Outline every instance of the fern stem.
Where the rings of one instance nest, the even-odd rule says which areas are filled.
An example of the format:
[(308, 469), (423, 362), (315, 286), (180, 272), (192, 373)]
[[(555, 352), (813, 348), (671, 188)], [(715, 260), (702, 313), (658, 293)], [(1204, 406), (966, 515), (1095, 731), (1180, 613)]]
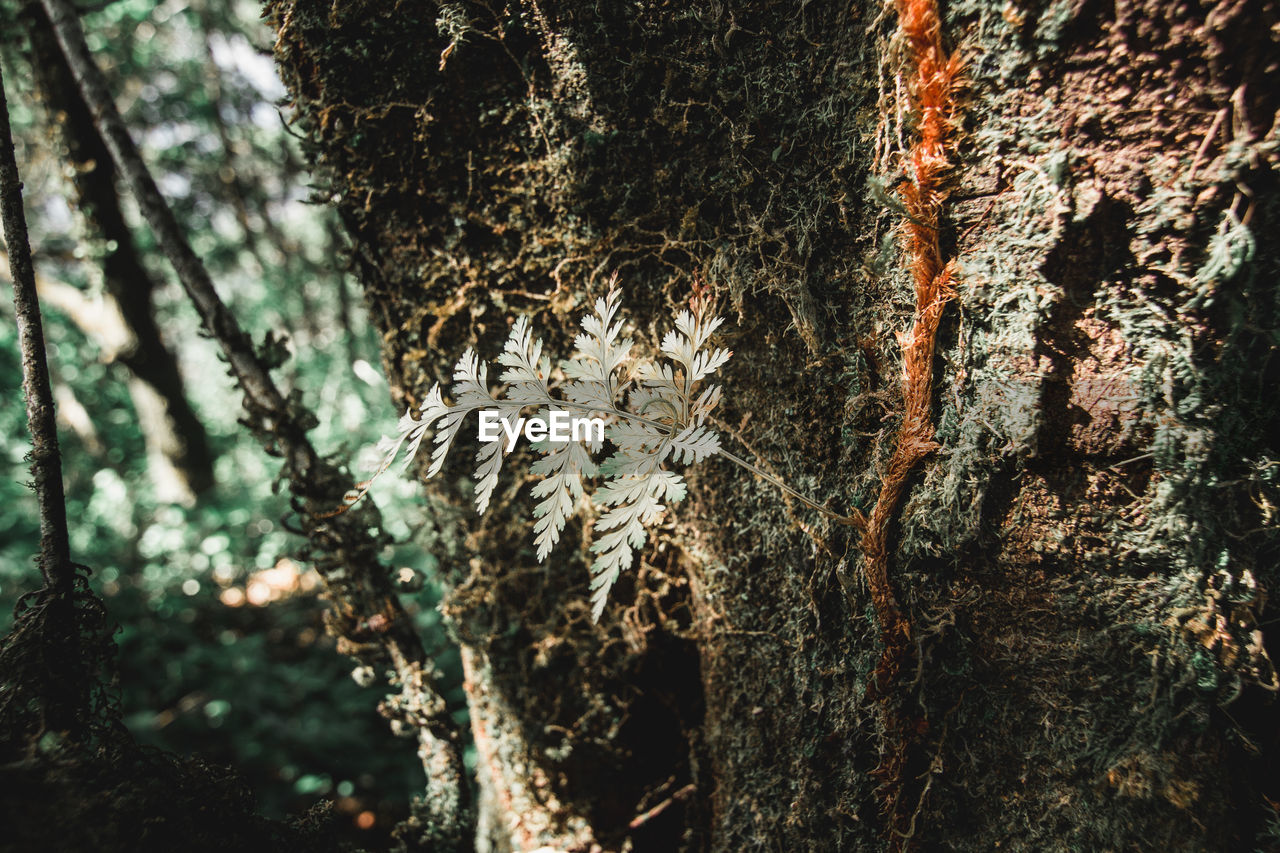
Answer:
[[(845, 516), (835, 512), (800, 493), (780, 479), (750, 462), (720, 447), (715, 452), (719, 455), (769, 482), (791, 497), (825, 517), (837, 523), (854, 527), (860, 530), (866, 530), (866, 519), (861, 516)], [(554, 400), (554, 406), (582, 411), (586, 413), (601, 412), (647, 425), (664, 431), (673, 430), (672, 425), (614, 407), (606, 410), (597, 408), (567, 400)]]
[(775, 476), (770, 474), (757, 466), (721, 448), (716, 451), (719, 455), (764, 479), (777, 487), (784, 492), (832, 521), (864, 530), (866, 526), (865, 518), (841, 515), (819, 504), (800, 493)]

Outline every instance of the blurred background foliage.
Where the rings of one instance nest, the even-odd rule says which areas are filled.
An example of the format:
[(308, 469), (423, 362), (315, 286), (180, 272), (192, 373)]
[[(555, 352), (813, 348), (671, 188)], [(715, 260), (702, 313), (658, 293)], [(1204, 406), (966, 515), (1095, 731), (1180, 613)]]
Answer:
[[(257, 792), (264, 815), (298, 814), (322, 798), (333, 800), (339, 823), (369, 845), (404, 814), (423, 777), (413, 741), (396, 739), (374, 709), (382, 691), (358, 686), (323, 630), (317, 576), (289, 558), (300, 541), (286, 530), (287, 501), (273, 462), (239, 425), (240, 397), (231, 380), (126, 195), (117, 196), (142, 262), (156, 286), (152, 309), (165, 344), (178, 364), (187, 397), (208, 439), (215, 485), (202, 491), (176, 481), (147, 438), (148, 415), (104, 323), (111, 307), (103, 260), (117, 248), (81, 209), (72, 179), (93, 164), (71, 162), (54, 112), (39, 99), (31, 62), (30, 13), (16, 0), (4, 0), (0, 45), (45, 313), (46, 335), (57, 401), (74, 557), (88, 566), (119, 630), (121, 688), (126, 722), (140, 742), (234, 766)], [(270, 54), (269, 35), (254, 4), (230, 0), (118, 0), (83, 7), (89, 45), (116, 85), (117, 99), (158, 181), (236, 316), (257, 342), (272, 334), (287, 357), (277, 374), (285, 388), (300, 388), (320, 424), (311, 434), (320, 450), (354, 462), (396, 419), (378, 362), (378, 342), (349, 279), (336, 215), (311, 192)], [(24, 461), (27, 443), (15, 325), (0, 322), (0, 448), (7, 472), (0, 480), (0, 630), (8, 630), (16, 597), (37, 585), (38, 521)], [(432, 573), (427, 520), (410, 482), (385, 478), (377, 491), (397, 497), (384, 508), (390, 563)], [(464, 718), (460, 669), (439, 623), (434, 589), (429, 584), (406, 601), (453, 689), (449, 699)], [(13, 317), (7, 280), (0, 300)]]

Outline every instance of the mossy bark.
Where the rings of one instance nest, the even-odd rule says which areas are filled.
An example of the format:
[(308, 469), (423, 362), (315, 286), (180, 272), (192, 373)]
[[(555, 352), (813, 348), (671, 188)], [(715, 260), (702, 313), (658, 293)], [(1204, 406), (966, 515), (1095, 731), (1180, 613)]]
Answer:
[[(527, 484), (520, 474), (478, 520), (469, 513), (466, 454), (427, 486), (451, 621), (465, 651), (482, 767), (486, 849), (791, 849), (1236, 849), (1265, 845), (1278, 791), (1261, 770), (1276, 751), (1265, 590), (1276, 584), (1277, 248), (1267, 237), (1276, 220), (1275, 3), (961, 2), (943, 9), (942, 41), (963, 60), (959, 127), (938, 232), (958, 296), (942, 317), (933, 369), (935, 450), (915, 471), (888, 533), (888, 577), (910, 629), (909, 667), (871, 689), (882, 647), (856, 532), (827, 528), (742, 471), (716, 460), (690, 470), (691, 497), (673, 510), (597, 626), (590, 621), (585, 525), (576, 523), (546, 565), (534, 560)], [(408, 4), (277, 0), (268, 4), (279, 60), (319, 177), (346, 224), (399, 405), (418, 403), (468, 344), (495, 355), (514, 315), (529, 312), (552, 352), (569, 353), (577, 315), (618, 271), (637, 338), (657, 340), (698, 279), (708, 283), (728, 318), (723, 432), (731, 448), (764, 458), (788, 481), (845, 513), (875, 503), (904, 414), (900, 333), (913, 322), (911, 259), (902, 238), (910, 211), (894, 200), (918, 124), (894, 7), (857, 3)], [(900, 756), (892, 779), (873, 773), (890, 753)]]

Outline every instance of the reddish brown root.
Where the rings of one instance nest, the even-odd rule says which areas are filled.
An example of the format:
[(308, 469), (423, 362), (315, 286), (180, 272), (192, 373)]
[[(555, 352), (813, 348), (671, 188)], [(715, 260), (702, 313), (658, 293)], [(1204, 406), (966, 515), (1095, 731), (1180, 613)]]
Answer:
[(928, 725), (905, 714), (894, 697), (894, 686), (913, 655), (910, 620), (900, 610), (888, 574), (888, 531), (914, 469), (936, 448), (931, 413), (933, 377), (932, 365), (938, 328), (945, 306), (955, 295), (953, 280), (954, 261), (944, 261), (939, 241), (939, 228), (946, 195), (944, 184), (949, 168), (949, 147), (953, 140), (960, 61), (944, 49), (936, 0), (898, 0), (899, 25), (913, 70), (907, 93), (919, 117), (916, 142), (907, 157), (908, 178), (900, 192), (906, 212), (906, 245), (916, 298), (913, 326), (898, 339), (903, 351), (903, 422), (861, 545), (865, 572), (885, 649), (870, 689), (882, 709), (885, 742), (880, 763), (874, 774), (881, 784), (879, 793), (891, 850), (905, 849), (910, 844), (909, 811), (903, 801), (905, 771), (911, 746)]

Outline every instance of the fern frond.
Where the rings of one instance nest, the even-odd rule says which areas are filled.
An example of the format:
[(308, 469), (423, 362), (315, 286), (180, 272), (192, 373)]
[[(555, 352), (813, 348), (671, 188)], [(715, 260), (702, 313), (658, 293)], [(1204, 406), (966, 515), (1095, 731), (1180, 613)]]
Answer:
[(588, 448), (580, 442), (571, 442), (557, 445), (547, 441), (535, 443), (534, 448), (545, 455), (531, 465), (531, 473), (545, 478), (532, 488), (533, 497), (542, 499), (534, 508), (533, 515), (536, 520), (534, 527), (538, 561), (542, 562), (558, 541), (569, 516), (583, 494), (582, 477), (595, 477), (599, 470), (592, 460)]
[[(469, 348), (454, 366), (451, 404), (445, 402), (438, 383), (428, 394), (417, 418), (408, 410), (397, 426), (397, 434), (378, 443), (383, 457), (374, 479), (391, 465), (404, 448), (404, 467), (410, 465), (431, 428), (435, 430), (427, 478), (438, 475), (466, 417), (480, 409), (495, 411), (504, 437), (481, 443), (475, 455), (475, 505), (480, 514), (488, 509), (499, 479), (502, 462), (514, 443), (505, 438), (534, 421), (548, 438), (532, 444), (539, 456), (530, 471), (543, 479), (533, 487), (534, 542), (538, 561), (544, 561), (560, 538), (568, 520), (585, 495), (584, 478), (604, 478), (593, 498), (602, 511), (593, 526), (592, 613), (597, 620), (620, 573), (633, 565), (635, 550), (645, 546), (648, 528), (687, 493), (683, 478), (663, 465), (688, 465), (721, 452), (719, 436), (705, 422), (722, 397), (719, 385), (699, 385), (727, 362), (732, 352), (706, 346), (722, 320), (682, 310), (660, 348), (668, 363), (658, 364), (633, 357), (633, 342), (624, 336), (619, 291), (614, 283), (582, 319), (572, 359), (561, 362), (565, 380), (557, 389), (551, 386), (552, 363), (526, 317), (515, 320), (499, 357), (501, 390), (496, 394), (488, 385), (488, 366)], [(559, 408), (604, 418), (612, 451), (599, 466), (592, 457), (603, 450), (603, 439), (550, 441), (549, 424)], [(366, 493), (373, 477), (343, 498), (348, 506)], [(528, 422), (522, 414), (531, 407), (535, 409)]]
[(602, 411), (613, 408), (617, 393), (624, 383), (615, 375), (625, 362), (632, 347), (632, 341), (620, 338), (624, 323), (614, 321), (620, 302), (620, 291), (612, 285), (606, 296), (596, 300), (594, 304), (595, 315), (585, 315), (580, 323), (584, 331), (575, 340), (576, 351), (572, 359), (563, 363), (565, 376), (581, 385), (573, 392), (584, 397), (583, 402), (594, 401)]
[[(664, 337), (661, 349), (662, 353), (684, 367), (688, 375), (695, 381), (702, 376), (694, 376), (696, 355), (723, 321), (721, 318), (702, 318), (684, 309), (676, 318), (676, 329), (669, 332)], [(732, 354), (725, 351), (719, 350), (725, 354), (721, 364)]]
[(482, 514), (486, 511), (493, 492), (497, 484), (503, 457), (503, 439), (481, 444), (476, 454), (477, 467), (474, 473), (475, 481), (475, 489), (474, 500), (477, 513)]
[[(493, 402), (487, 387), (487, 365), (479, 360), (474, 351), (468, 348), (455, 366), (453, 392), (455, 405), (446, 407), (434, 437), (435, 448), (432, 452), (431, 461), (426, 477), (431, 479), (441, 470), (450, 447), (466, 415)], [(417, 452), (418, 439), (410, 448), (406, 461), (406, 467)]]
[(678, 421), (681, 415), (678, 399), (678, 394), (674, 392), (674, 385), (658, 387), (646, 383), (633, 389), (628, 396), (628, 402), (631, 410), (642, 417), (667, 424), (672, 424)]
[[(578, 380), (568, 384), (563, 388), (564, 398), (582, 411), (608, 413), (613, 412), (615, 407), (615, 394), (609, 390), (609, 384), (593, 380)], [(570, 362), (564, 364), (566, 376), (571, 375), (568, 366)]]
[(672, 458), (678, 464), (692, 464), (716, 453), (720, 448), (719, 434), (705, 426), (694, 423), (688, 426), (677, 435), (671, 438)]
[(733, 353), (721, 347), (710, 351), (699, 352), (695, 355), (690, 372), (690, 381), (695, 382), (699, 381), (717, 370), (726, 363)]
[(500, 381), (509, 385), (504, 397), (507, 401), (524, 405), (539, 405), (554, 402), (549, 390), (550, 360), (542, 355), (542, 339), (532, 340), (528, 317), (520, 317), (514, 324), (497, 362), (507, 368), (500, 376)]
[(635, 373), (636, 378), (642, 387), (650, 390), (660, 396), (672, 399), (679, 397), (683, 392), (676, 376), (674, 368), (669, 364), (659, 365), (646, 362), (637, 366)]
[(443, 403), (438, 382), (428, 394), (418, 418), (413, 417), (411, 408), (407, 408), (397, 423), (397, 434), (393, 436), (383, 436), (376, 445), (377, 451), (384, 455), (369, 477), (344, 494), (342, 506), (331, 512), (323, 514), (319, 517), (330, 517), (340, 514), (353, 506), (366, 495), (376, 480), (393, 464), (405, 442), (410, 442), (401, 470), (406, 471), (429, 428), (447, 412), (448, 406)]
[(659, 520), (667, 508), (660, 501), (677, 502), (685, 497), (686, 487), (680, 475), (654, 465), (646, 474), (612, 480), (596, 491), (596, 503), (613, 507), (598, 518), (594, 526), (597, 537), (590, 550), (598, 555), (591, 566), (592, 618), (597, 622), (607, 602), (609, 591), (622, 572), (630, 568), (634, 561), (634, 552), (642, 548), (647, 540), (647, 528)]
[[(609, 439), (619, 450), (613, 456), (632, 455), (642, 459), (657, 457), (661, 445), (668, 437), (666, 433), (649, 423), (642, 421), (619, 420), (608, 427), (607, 435)], [(605, 476), (612, 476), (619, 472), (616, 464), (612, 466), (606, 461)], [(661, 463), (661, 458), (655, 458), (655, 463)], [(625, 470), (620, 473), (631, 473)]]
[(704, 389), (697, 399), (693, 401), (690, 407), (691, 420), (697, 423), (702, 423), (708, 414), (717, 407), (721, 398), (721, 385), (712, 385)]

